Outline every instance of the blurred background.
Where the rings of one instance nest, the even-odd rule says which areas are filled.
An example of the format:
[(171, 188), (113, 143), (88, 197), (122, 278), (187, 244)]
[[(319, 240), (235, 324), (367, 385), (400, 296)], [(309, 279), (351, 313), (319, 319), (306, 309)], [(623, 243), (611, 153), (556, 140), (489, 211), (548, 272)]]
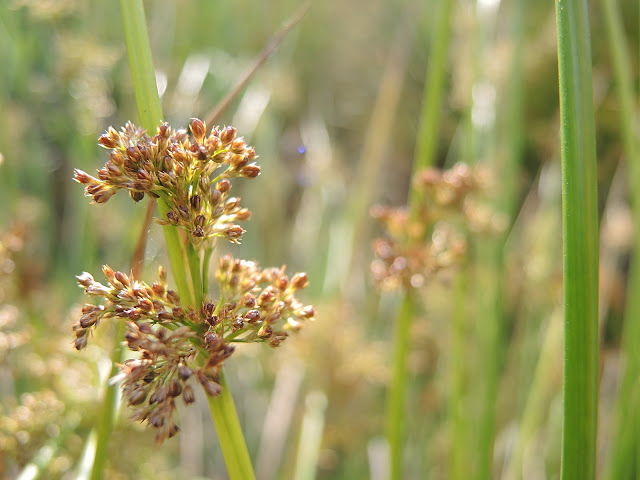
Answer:
[[(317, 478), (322, 479), (386, 478), (385, 408), (398, 294), (378, 291), (370, 275), (371, 241), (383, 232), (368, 214), (373, 204), (400, 206), (407, 202), (428, 68), (444, 2), (371, 0), (344, 2), (317, 1), (219, 118), (218, 123), (234, 125), (258, 153), (262, 172), (258, 180), (234, 183), (234, 192), (253, 213), (241, 246), (221, 246), (216, 251), (309, 274), (311, 284), (302, 299), (318, 310), (317, 320), (275, 350), (257, 344), (239, 348), (225, 367), (259, 479)], [(493, 478), (558, 479), (561, 435), (562, 325), (561, 189), (556, 35), (554, 3), (519, 0), (461, 0), (450, 3), (443, 91), (440, 95), (433, 162), (444, 169), (458, 162), (490, 166), (497, 190), (511, 192), (500, 208), (509, 220), (496, 264), (484, 261), (482, 242), (470, 251), (461, 288), (459, 272), (442, 275), (420, 290), (421, 305), (411, 330), (405, 461), (405, 478), (468, 478), (479, 460), (474, 452), (485, 384), (485, 331), (499, 313), (491, 441)], [(97, 274), (103, 263), (127, 272), (144, 216), (145, 202), (134, 204), (122, 193), (105, 205), (92, 205), (72, 178), (73, 167), (92, 173), (108, 159), (96, 140), (108, 127), (138, 121), (118, 3), (92, 0), (3, 0), (0, 4), (0, 442), (0, 478), (13, 478), (48, 445), (53, 452), (40, 478), (71, 479), (80, 473), (109, 369), (113, 339), (106, 324), (86, 351), (75, 352), (71, 328), (85, 299), (73, 276), (85, 271)], [(145, 1), (158, 86), (166, 119), (174, 126), (187, 126), (190, 117), (206, 118), (301, 4), (296, 2)], [(601, 419), (599, 429), (599, 467), (602, 471), (611, 459), (621, 367), (627, 275), (633, 230), (624, 160), (619, 106), (601, 2), (592, 1), (591, 17), (601, 222)], [(128, 420), (127, 408), (122, 406), (110, 446), (107, 479), (227, 478), (204, 397), (180, 414), (181, 433), (157, 449), (152, 432)], [(638, 82), (638, 3), (622, 0), (617, 3), (634, 86)], [(163, 236), (156, 224), (150, 230), (145, 258), (151, 274), (165, 260)], [(482, 303), (487, 293), (499, 290), (496, 302), (490, 314)]]

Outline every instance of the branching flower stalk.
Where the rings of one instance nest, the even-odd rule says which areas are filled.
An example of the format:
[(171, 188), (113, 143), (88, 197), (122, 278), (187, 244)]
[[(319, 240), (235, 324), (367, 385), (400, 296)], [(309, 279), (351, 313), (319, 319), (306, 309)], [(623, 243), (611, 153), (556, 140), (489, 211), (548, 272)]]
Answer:
[(221, 368), (224, 361), (234, 353), (236, 343), (265, 343), (274, 348), (316, 314), (313, 307), (300, 302), (295, 295), (309, 285), (306, 274), (300, 272), (288, 278), (284, 267), (262, 269), (254, 262), (223, 256), (216, 271), (217, 298), (213, 299), (208, 288), (208, 264), (218, 237), (238, 244), (245, 230), (238, 223), (250, 218), (250, 211), (240, 205), (240, 199), (230, 196), (231, 180), (238, 178), (254, 179), (260, 172), (254, 148), (247, 145), (233, 127), (214, 127), (208, 133), (205, 123), (198, 119), (191, 119), (190, 134), (184, 129), (172, 129), (166, 122), (158, 127), (156, 135), (151, 137), (142, 129), (128, 123), (119, 131), (111, 127), (99, 139), (102, 146), (110, 150), (109, 159), (96, 177), (80, 170), (75, 170), (74, 179), (85, 187), (85, 194), (98, 204), (106, 203), (118, 190), (126, 190), (135, 202), (147, 197), (160, 198), (168, 208), (158, 223), (181, 230), (185, 255), (191, 272), (191, 286), (195, 301), (192, 305), (168, 285), (166, 270), (161, 265), (156, 282), (149, 283), (104, 265), (103, 270), (107, 283), (100, 283), (87, 271), (77, 277), (86, 294), (99, 301), (84, 305), (80, 320), (74, 326), (77, 350), (85, 348), (93, 331), (103, 320), (110, 319), (126, 323), (125, 345), (140, 356), (120, 365), (124, 397), (133, 409), (132, 419), (154, 426), (158, 444), (179, 432), (174, 418), (176, 403), (180, 398), (187, 405), (195, 401), (193, 386), (199, 383), (210, 397), (217, 397), (222, 391)]

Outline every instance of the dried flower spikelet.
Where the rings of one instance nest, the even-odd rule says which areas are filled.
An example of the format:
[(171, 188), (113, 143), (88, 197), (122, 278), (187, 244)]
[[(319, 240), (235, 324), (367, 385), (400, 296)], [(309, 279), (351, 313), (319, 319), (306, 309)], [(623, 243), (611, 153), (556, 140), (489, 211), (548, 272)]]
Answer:
[(395, 208), (377, 206), (371, 209), (371, 215), (385, 226), (386, 236), (373, 241), (373, 249), (376, 259), (372, 262), (371, 269), (374, 281), (383, 289), (418, 288), (440, 271), (454, 267), (462, 261), (466, 252), (466, 236), (471, 232), (496, 232), (504, 224), (503, 217), (481, 202), (478, 198), (490, 184), (488, 173), (484, 170), (472, 168), (464, 164), (457, 164), (445, 172), (434, 168), (428, 168), (417, 173), (413, 184), (419, 194), (419, 200), (415, 206), (415, 215), (410, 218), (407, 207)]
[[(99, 138), (100, 145), (110, 150), (109, 159), (95, 177), (81, 170), (74, 170), (74, 179), (85, 187), (85, 195), (93, 198), (93, 203), (105, 203), (119, 190), (127, 190), (134, 201), (138, 202), (148, 195), (155, 198), (159, 197), (168, 205), (169, 211), (165, 217), (158, 220), (161, 224), (178, 226), (187, 232), (195, 246), (199, 247), (216, 237), (223, 237), (234, 243), (238, 243), (244, 230), (236, 223), (250, 218), (250, 212), (239, 205), (239, 199), (228, 206), (227, 198), (230, 187), (228, 179), (237, 177), (254, 178), (260, 173), (260, 167), (253, 162), (256, 158), (255, 149), (247, 145), (233, 127), (213, 127), (207, 137), (205, 122), (194, 117), (190, 123), (193, 142), (185, 129), (173, 130), (166, 122), (159, 127), (155, 136), (151, 137), (142, 129), (129, 122), (119, 131), (111, 127)], [(213, 176), (218, 180), (215, 190), (210, 187)]]

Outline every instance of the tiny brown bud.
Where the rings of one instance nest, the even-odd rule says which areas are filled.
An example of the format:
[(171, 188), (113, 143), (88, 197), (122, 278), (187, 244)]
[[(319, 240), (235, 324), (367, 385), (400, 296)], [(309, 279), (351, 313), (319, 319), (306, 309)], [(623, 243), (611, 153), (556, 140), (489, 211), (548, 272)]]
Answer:
[(253, 323), (257, 322), (260, 318), (261, 315), (259, 310), (255, 309), (252, 309), (245, 313), (244, 317), (247, 322), (249, 323)]
[(279, 290), (284, 291), (287, 287), (289, 285), (289, 281), (287, 277), (285, 276), (283, 276), (279, 278), (277, 282), (277, 286)]
[(119, 272), (115, 272), (115, 277), (122, 285), (126, 287), (130, 285), (130, 281), (127, 275), (122, 272), (118, 271)]
[(167, 395), (167, 388), (163, 386), (156, 389), (149, 399), (149, 404), (160, 403), (161, 403), (166, 399)]
[(183, 381), (185, 381), (189, 379), (193, 373), (192, 369), (184, 365), (180, 365), (178, 368), (178, 373), (180, 377)]
[(245, 177), (248, 178), (253, 178), (257, 177), (260, 173), (261, 169), (258, 165), (252, 164), (244, 166), (240, 170), (240, 174)]
[(220, 394), (221, 390), (221, 386), (207, 377), (201, 370), (196, 371), (196, 376), (199, 382), (203, 387), (206, 393), (210, 396), (214, 397)]
[(88, 338), (87, 331), (80, 331), (76, 332), (77, 337), (74, 341), (74, 347), (76, 350), (80, 350), (84, 349), (87, 345), (88, 341)]
[(292, 287), (296, 290), (301, 290), (307, 287), (308, 285), (308, 278), (306, 273), (302, 272), (294, 275), (291, 282)]
[(220, 135), (220, 139), (223, 144), (227, 144), (232, 142), (235, 138), (237, 133), (235, 128), (231, 126), (227, 126), (221, 133)]
[(218, 182), (216, 187), (219, 192), (223, 194), (228, 192), (231, 188), (231, 184), (228, 179), (224, 179)]
[(229, 240), (234, 241), (241, 237), (245, 230), (243, 229), (238, 225), (233, 225), (225, 230), (225, 235)]
[(139, 388), (135, 390), (134, 390), (129, 397), (129, 404), (133, 406), (138, 405), (144, 402), (144, 401), (147, 397), (148, 392), (146, 388)]
[(201, 120), (197, 118), (192, 118), (191, 121), (190, 128), (196, 140), (201, 144), (206, 133), (206, 124)]
[(170, 384), (168, 388), (168, 392), (169, 396), (174, 397), (175, 397), (179, 396), (182, 392), (182, 385), (178, 380), (174, 379)]
[(241, 301), (242, 305), (248, 308), (252, 308), (256, 305), (256, 301), (255, 296), (250, 293), (246, 293), (243, 297)]
[(166, 123), (164, 123), (158, 127), (158, 133), (161, 137), (166, 138), (170, 135), (170, 131), (169, 124), (165, 122)]
[(191, 385), (186, 385), (183, 390), (183, 394), (182, 395), (184, 403), (187, 405), (191, 404), (195, 402), (195, 396), (192, 388)]
[(211, 316), (215, 310), (215, 304), (211, 302), (206, 302), (208, 303), (203, 304), (202, 309), (203, 314), (206, 316)]
[(180, 302), (180, 298), (177, 292), (173, 290), (168, 290), (166, 296), (167, 294), (167, 300), (171, 303), (175, 305), (179, 304)]
[(202, 204), (202, 200), (200, 196), (198, 195), (193, 195), (190, 199), (190, 203), (192, 208), (197, 212), (199, 212), (201, 208)]
[(141, 156), (141, 154), (138, 148), (134, 146), (129, 146), (131, 147), (127, 147), (126, 152), (128, 157), (132, 160), (136, 161), (140, 160)]
[(300, 312), (300, 315), (305, 318), (311, 318), (315, 316), (315, 309), (310, 305), (303, 307)]
[(132, 199), (136, 202), (137, 202), (141, 201), (144, 197), (145, 196), (144, 192), (136, 191), (129, 191), (129, 194)]
[(163, 295), (165, 291), (165, 287), (161, 284), (157, 282), (154, 282), (152, 285), (152, 290), (154, 294), (158, 296), (162, 296)]
[(205, 225), (206, 221), (206, 217), (203, 215), (199, 215), (195, 217), (194, 224), (198, 227), (202, 227)]

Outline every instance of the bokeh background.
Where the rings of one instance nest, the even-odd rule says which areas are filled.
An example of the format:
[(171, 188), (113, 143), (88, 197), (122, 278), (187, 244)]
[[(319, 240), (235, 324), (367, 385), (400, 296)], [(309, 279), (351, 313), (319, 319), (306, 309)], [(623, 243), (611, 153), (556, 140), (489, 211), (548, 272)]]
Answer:
[[(313, 1), (308, 12), (222, 115), (218, 123), (234, 125), (257, 150), (263, 173), (254, 182), (237, 182), (233, 190), (253, 213), (241, 246), (221, 246), (217, 251), (309, 274), (311, 284), (304, 299), (319, 311), (317, 320), (277, 350), (253, 344), (239, 349), (225, 367), (259, 479), (293, 479), (296, 472), (320, 479), (385, 478), (385, 397), (389, 380), (397, 294), (378, 292), (370, 276), (371, 242), (382, 230), (368, 215), (373, 204), (403, 205), (407, 199), (427, 73), (440, 2), (436, 1)], [(105, 205), (92, 205), (72, 178), (73, 167), (95, 172), (107, 159), (96, 138), (111, 125), (117, 128), (137, 116), (118, 3), (89, 0), (3, 0), (0, 7), (0, 478), (15, 478), (46, 444), (54, 451), (40, 478), (70, 479), (81, 473), (109, 371), (113, 340), (109, 326), (101, 327), (90, 349), (75, 352), (71, 327), (84, 300), (73, 276), (85, 271), (97, 273), (103, 263), (127, 272), (146, 208), (121, 193)], [(499, 270), (502, 281), (499, 368), (493, 440), (493, 478), (558, 478), (561, 434), (562, 326), (561, 187), (555, 10), (553, 2), (461, 0), (453, 2), (435, 162), (443, 169), (461, 161), (491, 166), (496, 188), (506, 185), (514, 192)], [(469, 468), (473, 468), (478, 393), (483, 387), (483, 330), (492, 321), (478, 305), (495, 277), (487, 274), (480, 253), (472, 248), (462, 295), (455, 272), (429, 281), (410, 336), (406, 478), (452, 479), (452, 442), (466, 438)], [(185, 127), (191, 117), (205, 118), (301, 4), (295, 1), (145, 1), (158, 86), (167, 122)], [(601, 2), (592, 1), (591, 17), (601, 222), (601, 420), (599, 430), (599, 469), (603, 469), (611, 455), (617, 390), (625, 352), (621, 350), (632, 227), (618, 103)], [(110, 449), (107, 479), (227, 478), (204, 397), (194, 405), (180, 412), (181, 434), (157, 448), (153, 433), (128, 421), (127, 407), (121, 408)], [(638, 70), (638, 3), (618, 1), (635, 84)], [(160, 227), (151, 227), (145, 257), (150, 273), (165, 260)], [(464, 349), (455, 353), (453, 319), (463, 305), (464, 321), (456, 323)], [(508, 158), (517, 166), (515, 172), (502, 170)], [(458, 437), (453, 425), (461, 425), (466, 434)], [(452, 391), (459, 401), (453, 413)]]

